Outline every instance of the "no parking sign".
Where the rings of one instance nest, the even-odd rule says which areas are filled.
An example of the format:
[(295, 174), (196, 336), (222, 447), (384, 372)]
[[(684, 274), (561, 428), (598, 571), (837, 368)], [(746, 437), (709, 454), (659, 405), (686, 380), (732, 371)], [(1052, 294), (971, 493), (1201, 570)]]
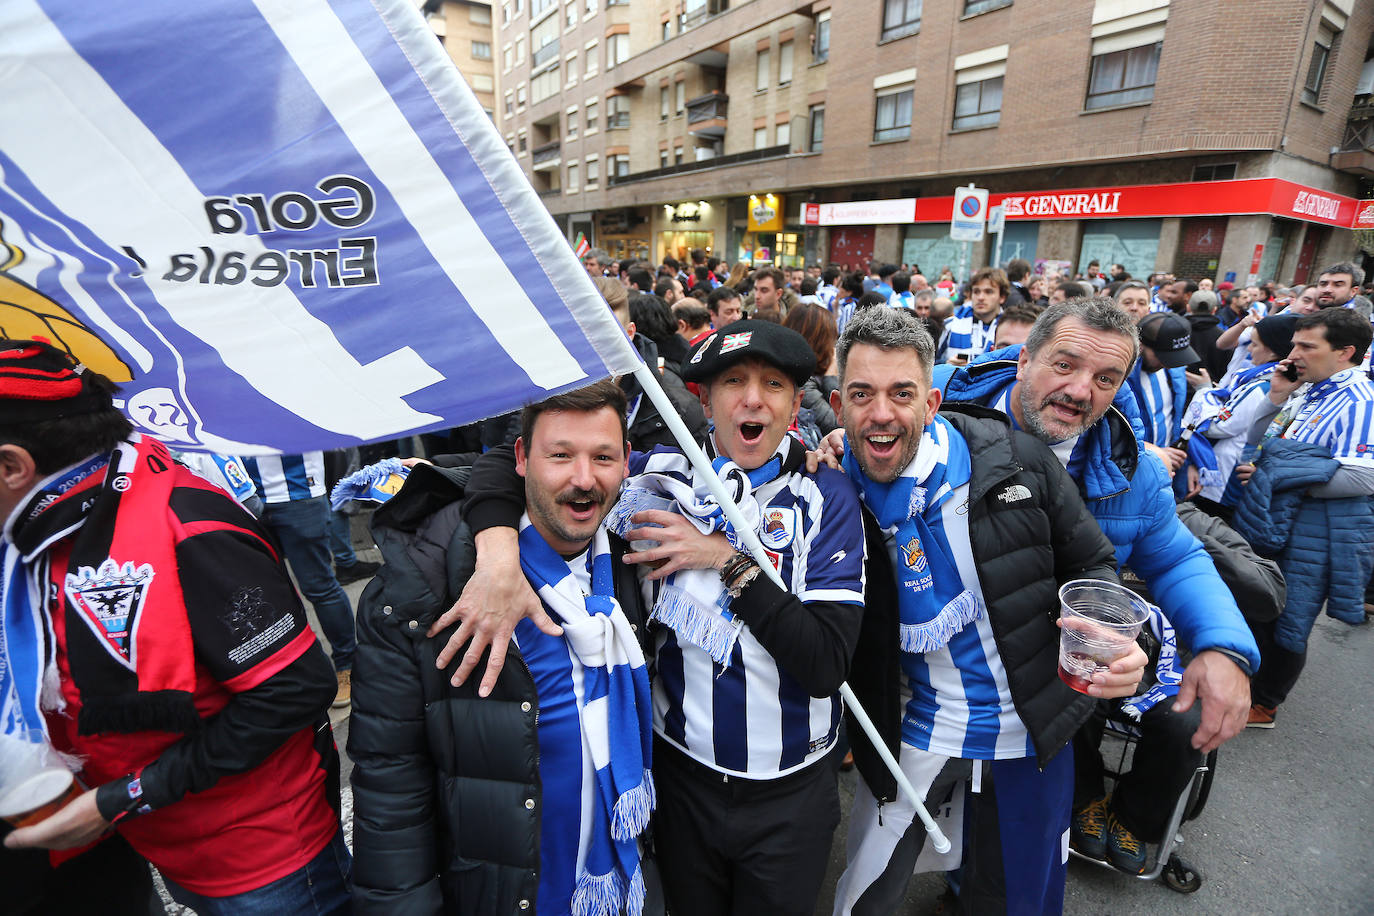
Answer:
[(987, 214), (988, 190), (970, 185), (956, 189), (951, 220), (950, 236), (951, 240), (973, 242), (983, 238)]

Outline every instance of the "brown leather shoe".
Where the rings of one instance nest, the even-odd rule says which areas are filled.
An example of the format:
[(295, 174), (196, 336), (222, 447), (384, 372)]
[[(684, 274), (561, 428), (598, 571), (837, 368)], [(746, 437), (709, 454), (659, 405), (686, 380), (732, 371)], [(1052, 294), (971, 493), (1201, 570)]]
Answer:
[(330, 707), (336, 709), (346, 707), (351, 704), (351, 670), (343, 670), (336, 672), (338, 686), (336, 695)]
[(1270, 729), (1275, 728), (1276, 708), (1264, 706), (1259, 704), (1252, 704), (1245, 727)]

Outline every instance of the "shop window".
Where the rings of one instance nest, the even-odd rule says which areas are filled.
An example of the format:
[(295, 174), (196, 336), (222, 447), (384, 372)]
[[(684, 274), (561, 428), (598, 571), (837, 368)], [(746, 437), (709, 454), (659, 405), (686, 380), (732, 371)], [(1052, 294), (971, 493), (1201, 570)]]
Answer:
[(923, 4), (922, 0), (884, 0), (882, 27), (880, 39), (884, 41), (900, 38), (917, 33), (920, 29)]
[(1323, 22), (1319, 27), (1318, 36), (1314, 43), (1312, 54), (1302, 92), (1302, 101), (1315, 106), (1321, 101), (1323, 85), (1328, 66), (1338, 35), (1327, 23)]
[(824, 105), (815, 105), (809, 107), (809, 128), (808, 151), (813, 152), (821, 152), (823, 148), (825, 109)]
[(828, 60), (830, 45), (830, 33), (831, 17), (829, 11), (825, 11), (817, 16), (812, 35), (812, 58), (814, 63), (820, 63)]
[(876, 97), (875, 111), (874, 142), (907, 139), (910, 135), (913, 94), (912, 87), (908, 86), (895, 91), (881, 91)]
[(956, 91), (954, 116), (952, 125), (953, 129), (965, 129), (992, 126), (999, 122), (1002, 102), (1004, 76), (998, 76), (990, 79), (958, 85)]
[(1084, 107), (1093, 109), (1152, 101), (1162, 42), (1092, 56), (1088, 96)]

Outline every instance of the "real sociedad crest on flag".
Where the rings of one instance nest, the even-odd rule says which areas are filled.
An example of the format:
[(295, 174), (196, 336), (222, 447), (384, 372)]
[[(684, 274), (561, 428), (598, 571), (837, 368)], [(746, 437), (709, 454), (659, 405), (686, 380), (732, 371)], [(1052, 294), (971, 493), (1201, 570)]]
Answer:
[(154, 577), (154, 568), (146, 563), (138, 567), (131, 561), (121, 565), (112, 559), (106, 559), (97, 570), (81, 566), (76, 573), (67, 573), (65, 587), (69, 600), (115, 658), (127, 667), (134, 668), (131, 638), (149, 586)]
[(337, 447), (470, 423), (642, 364), (493, 125), (412, 0), (130, 0), (108, 17), (68, 0), (14, 0), (0, 5), (0, 34), (5, 35), (5, 135), (0, 147), (0, 327), (8, 337), (43, 336), (122, 385), (120, 405), (138, 428), (180, 449), (247, 455)]

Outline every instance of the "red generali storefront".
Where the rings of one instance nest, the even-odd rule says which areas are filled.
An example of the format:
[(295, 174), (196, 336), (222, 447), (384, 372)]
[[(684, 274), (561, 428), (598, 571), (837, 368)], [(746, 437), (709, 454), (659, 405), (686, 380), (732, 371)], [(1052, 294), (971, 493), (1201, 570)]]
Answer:
[[(1007, 223), (1002, 236), (1002, 262), (1021, 256), (1040, 268), (1081, 271), (1094, 259), (1105, 269), (1118, 262), (1141, 278), (1161, 265), (1184, 275), (1250, 282), (1252, 276), (1270, 280), (1285, 272), (1285, 280), (1305, 282), (1317, 250), (1331, 228), (1355, 228), (1357, 214), (1374, 226), (1374, 201), (1367, 202), (1275, 178), (1250, 179), (1027, 192), (991, 192), (988, 208), (1001, 206)], [(801, 219), (806, 226), (829, 227), (829, 261), (861, 264), (872, 258), (876, 225), (902, 225), (901, 262), (919, 265), (926, 274), (959, 262), (960, 244), (947, 237), (954, 196), (803, 205)], [(1230, 217), (1262, 217), (1238, 222)]]

